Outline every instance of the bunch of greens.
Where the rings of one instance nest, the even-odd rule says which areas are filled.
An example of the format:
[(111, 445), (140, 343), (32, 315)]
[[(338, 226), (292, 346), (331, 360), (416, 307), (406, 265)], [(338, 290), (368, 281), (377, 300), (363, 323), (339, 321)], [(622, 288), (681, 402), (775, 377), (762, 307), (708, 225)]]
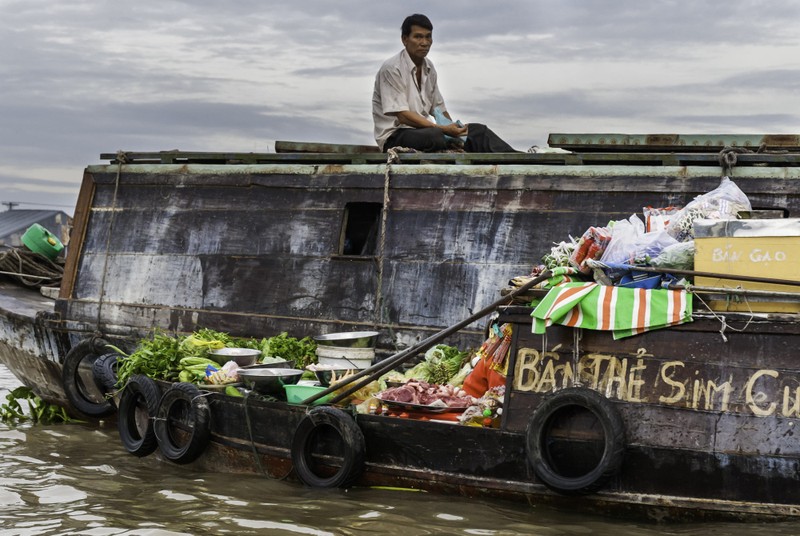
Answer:
[(142, 374), (151, 378), (172, 381), (178, 381), (179, 363), (181, 358), (192, 354), (185, 354), (181, 350), (182, 340), (159, 332), (154, 332), (151, 337), (140, 340), (136, 350), (128, 355), (118, 348), (111, 347), (125, 357), (118, 361), (117, 377), (119, 386), (125, 385), (130, 377), (135, 374)]
[[(29, 387), (21, 386), (11, 391), (6, 397), (7, 402), (0, 407), (0, 421), (10, 425), (17, 424), (31, 420), (33, 423), (48, 424), (64, 423), (73, 421), (63, 407), (48, 403), (33, 393)], [(28, 413), (24, 411), (19, 400), (27, 401)]]
[(203, 328), (180, 340), (180, 352), (185, 353), (184, 357), (206, 357), (209, 351), (224, 348), (232, 342), (232, 338), (227, 334)]
[(564, 266), (569, 266), (569, 258), (573, 253), (577, 245), (576, 239), (569, 235), (569, 242), (563, 241), (554, 245), (551, 249), (549, 254), (545, 254), (542, 258), (542, 262), (547, 269), (553, 269)]
[(425, 357), (421, 362), (410, 369), (405, 373), (405, 377), (409, 379), (418, 379), (433, 384), (443, 385), (448, 383), (459, 371), (470, 353), (469, 351), (461, 351), (457, 348), (445, 345), (437, 345), (426, 352)]
[(268, 357), (279, 357), (289, 361), (293, 361), (296, 368), (303, 369), (308, 365), (316, 362), (316, 351), (317, 345), (311, 337), (307, 337), (300, 339), (289, 336), (287, 332), (283, 332), (278, 335), (269, 338), (263, 339), (258, 347), (262, 352), (263, 356)]
[(170, 381), (179, 381), (181, 372), (185, 367), (181, 367), (181, 360), (187, 358), (207, 358), (210, 351), (223, 348), (247, 348), (261, 350), (263, 356), (278, 356), (290, 361), (294, 361), (296, 367), (302, 369), (316, 360), (316, 343), (309, 337), (298, 339), (291, 337), (285, 332), (270, 338), (261, 339), (237, 337), (207, 328), (198, 330), (187, 336), (172, 336), (159, 332), (154, 332), (150, 337), (140, 340), (135, 351), (129, 355), (118, 348), (111, 347), (125, 357), (119, 361), (117, 373), (119, 386), (124, 385), (133, 374), (142, 374), (154, 379)]

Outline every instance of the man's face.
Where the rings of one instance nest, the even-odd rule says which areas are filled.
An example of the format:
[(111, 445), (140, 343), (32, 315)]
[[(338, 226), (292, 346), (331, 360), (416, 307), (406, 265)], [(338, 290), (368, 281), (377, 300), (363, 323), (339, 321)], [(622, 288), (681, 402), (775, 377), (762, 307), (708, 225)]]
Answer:
[(432, 31), (416, 25), (412, 25), (411, 30), (408, 36), (403, 36), (402, 41), (405, 48), (412, 60), (416, 63), (421, 62), (427, 55), (432, 44)]

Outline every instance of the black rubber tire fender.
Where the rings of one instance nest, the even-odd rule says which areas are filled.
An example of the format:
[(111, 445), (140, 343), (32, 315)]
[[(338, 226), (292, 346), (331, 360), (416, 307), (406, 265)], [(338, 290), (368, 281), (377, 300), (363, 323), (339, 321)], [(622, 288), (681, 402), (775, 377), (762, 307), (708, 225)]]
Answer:
[[(320, 406), (311, 409), (299, 423), (294, 435), (291, 450), (292, 461), (298, 478), (307, 486), (315, 488), (329, 488), (346, 487), (354, 483), (359, 477), (363, 471), (365, 458), (365, 439), (362, 431), (351, 415), (337, 408), (326, 406)], [(342, 465), (334, 475), (327, 477), (322, 477), (316, 474), (312, 468), (311, 451), (314, 436), (320, 427), (330, 427), (337, 433), (342, 442), (343, 452)]]
[[(172, 385), (165, 391), (159, 402), (154, 423), (154, 428), (160, 451), (167, 459), (179, 464), (186, 464), (198, 459), (209, 443), (211, 434), (210, 417), (210, 409), (206, 396), (202, 395), (196, 385), (190, 383), (180, 382)], [(179, 421), (183, 423), (184, 431), (189, 436), (181, 443), (176, 435), (176, 423)]]
[[(76, 345), (70, 349), (65, 358), (62, 369), (62, 385), (66, 396), (72, 406), (81, 413), (89, 417), (100, 418), (108, 416), (114, 413), (116, 409), (112, 400), (105, 397), (102, 401), (90, 399), (84, 380), (81, 376), (82, 363), (90, 359), (89, 366), (102, 354), (107, 352), (107, 342), (100, 337), (91, 337), (82, 340)], [(91, 379), (98, 394), (104, 393), (103, 388), (95, 383), (92, 372)]]
[(154, 430), (154, 421), (158, 408), (160, 395), (158, 386), (155, 381), (143, 375), (132, 375), (121, 391), (118, 412), (118, 429), (121, 442), (127, 451), (135, 456), (142, 457), (149, 455), (157, 449), (158, 445)]
[(94, 380), (100, 389), (105, 393), (113, 391), (116, 387), (118, 376), (117, 378), (118, 353), (107, 353), (97, 358), (94, 362), (92, 368)]
[[(624, 456), (625, 444), (624, 423), (614, 403), (596, 391), (587, 388), (575, 387), (561, 390), (544, 399), (531, 417), (526, 432), (526, 451), (527, 457), (536, 477), (552, 490), (565, 495), (572, 495), (593, 493), (601, 489), (620, 472)], [(602, 428), (604, 445), (603, 452), (596, 466), (584, 475), (573, 477), (561, 474), (552, 466), (546, 442), (549, 428), (553, 418), (561, 411), (570, 407), (577, 407), (587, 409), (596, 417)]]

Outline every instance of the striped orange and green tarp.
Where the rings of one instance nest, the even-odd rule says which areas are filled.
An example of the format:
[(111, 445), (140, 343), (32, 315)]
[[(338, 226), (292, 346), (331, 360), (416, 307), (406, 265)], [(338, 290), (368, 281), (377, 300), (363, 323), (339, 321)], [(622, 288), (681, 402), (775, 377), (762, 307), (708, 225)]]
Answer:
[(552, 288), (533, 311), (533, 333), (540, 334), (544, 333), (547, 326), (554, 324), (597, 330), (608, 330), (613, 331), (614, 340), (657, 329), (692, 321), (692, 295), (683, 290), (649, 289), (608, 286), (590, 282), (585, 283), (569, 283)]

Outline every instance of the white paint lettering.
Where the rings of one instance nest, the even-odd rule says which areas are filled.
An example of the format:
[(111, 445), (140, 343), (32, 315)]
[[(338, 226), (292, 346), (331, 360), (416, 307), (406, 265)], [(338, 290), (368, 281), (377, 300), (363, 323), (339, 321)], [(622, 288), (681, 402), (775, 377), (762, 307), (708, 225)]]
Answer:
[(800, 417), (800, 387), (796, 387), (793, 399), (790, 386), (784, 387), (783, 400), (782, 415), (785, 417)]
[(767, 400), (767, 395), (762, 392), (754, 393), (755, 383), (763, 376), (768, 376), (774, 378), (778, 378), (779, 374), (776, 370), (759, 370), (752, 375), (747, 382), (745, 392), (747, 405), (756, 416), (771, 416), (775, 411), (777, 405), (773, 402), (761, 408), (760, 404)]
[(663, 364), (661, 368), (660, 375), (662, 380), (673, 388), (671, 396), (660, 396), (658, 400), (662, 403), (671, 404), (677, 403), (684, 395), (685, 391), (685, 386), (682, 382), (675, 381), (672, 377), (675, 371), (673, 369), (677, 367), (684, 367), (685, 363), (678, 361), (670, 361)]

